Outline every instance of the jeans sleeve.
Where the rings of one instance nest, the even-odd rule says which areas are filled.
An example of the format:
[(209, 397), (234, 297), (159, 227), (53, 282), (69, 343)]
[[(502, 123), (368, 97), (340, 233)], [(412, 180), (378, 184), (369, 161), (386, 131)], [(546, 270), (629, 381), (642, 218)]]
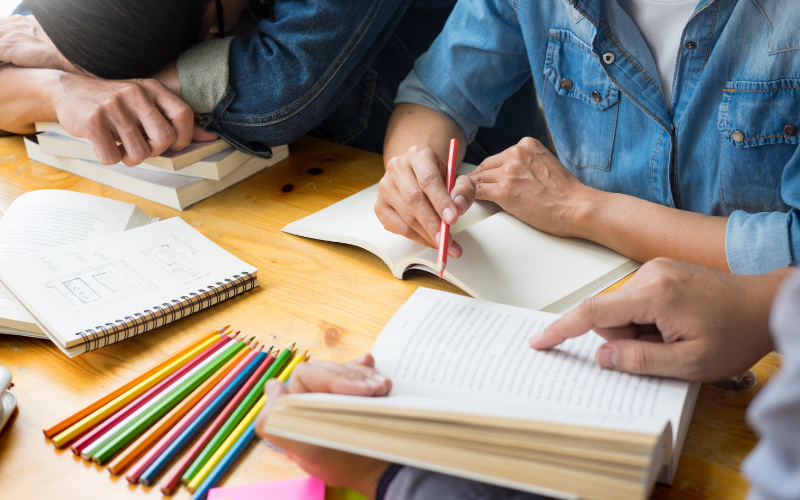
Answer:
[(758, 444), (742, 464), (742, 471), (752, 486), (747, 500), (800, 500), (800, 382), (800, 312), (800, 272), (796, 271), (781, 287), (772, 306), (770, 323), (773, 339), (778, 350), (783, 356), (781, 370), (756, 397), (747, 412), (747, 420), (760, 436)]
[(416, 61), (413, 74), (403, 83), (396, 102), (411, 102), (428, 106), (447, 115), (459, 125), (469, 141), (473, 138), (478, 127), (491, 127), (504, 101), (520, 88), (532, 75), (525, 43), (515, 10), (507, 0), (459, 0), (443, 30), (426, 53)]
[[(291, 2), (275, 2), (274, 18), (259, 21), (257, 36), (249, 38), (231, 38), (228, 49), (220, 42), (210, 51), (216, 54), (207, 61), (215, 67), (227, 57), (227, 76), (224, 70), (211, 79), (196, 76), (190, 88), (181, 92), (192, 95), (191, 101), (205, 130), (219, 135), (236, 148), (254, 155), (270, 157), (270, 147), (287, 143), (308, 132), (337, 107), (361, 78), (392, 33), (411, 0), (351, 0), (345, 3), (317, 0), (298, 0)], [(192, 65), (184, 64), (179, 69), (182, 86), (187, 77), (180, 73), (190, 66), (197, 68), (204, 57), (195, 57)], [(195, 68), (193, 75), (202, 75)]]
[(377, 496), (375, 500), (547, 500), (539, 495), (527, 493), (460, 478), (427, 471), (410, 467), (403, 467), (396, 470), (389, 469), (394, 475), (385, 490), (380, 492), (384, 496)]
[(786, 266), (798, 260), (800, 248), (800, 211), (793, 207), (788, 213), (778, 212), (767, 212), (752, 214), (742, 211), (734, 211), (727, 222), (725, 247), (728, 265), (733, 273), (742, 274), (762, 274)]

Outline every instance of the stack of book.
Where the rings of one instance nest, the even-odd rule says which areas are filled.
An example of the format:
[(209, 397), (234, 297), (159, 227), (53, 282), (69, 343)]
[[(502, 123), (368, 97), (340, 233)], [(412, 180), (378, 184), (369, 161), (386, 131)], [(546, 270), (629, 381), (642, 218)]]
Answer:
[(26, 136), (25, 141), (28, 155), (31, 159), (175, 209), (182, 210), (223, 190), (288, 157), (290, 149), (285, 145), (272, 148), (272, 158), (266, 159), (252, 156), (234, 149), (221, 139), (210, 142), (194, 142), (182, 151), (168, 151), (157, 157), (151, 157), (137, 167), (129, 167), (121, 163), (109, 166), (98, 163), (92, 144), (87, 140), (73, 137), (57, 123), (36, 123), (37, 135)]

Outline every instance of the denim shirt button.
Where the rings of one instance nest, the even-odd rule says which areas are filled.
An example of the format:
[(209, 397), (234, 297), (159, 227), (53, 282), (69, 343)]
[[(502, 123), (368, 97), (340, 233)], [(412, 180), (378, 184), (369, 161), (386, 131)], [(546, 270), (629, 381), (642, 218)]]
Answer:
[(697, 43), (694, 41), (690, 40), (685, 43), (685, 48), (689, 50), (693, 50), (693, 49), (697, 48)]
[(593, 91), (591, 95), (592, 95), (592, 99), (596, 102), (600, 102), (601, 101), (601, 97), (599, 93), (597, 91)]
[(784, 127), (783, 131), (785, 135), (789, 136), (793, 136), (795, 135), (797, 131), (797, 126), (796, 128), (793, 124), (789, 124)]
[(570, 90), (572, 88), (573, 84), (572, 80), (568, 78), (564, 78), (560, 80), (560, 84), (562, 88), (566, 90)]
[(610, 52), (608, 52), (603, 55), (603, 61), (607, 64), (611, 64), (614, 62), (615, 58), (614, 54)]
[(744, 139), (744, 134), (740, 131), (736, 130), (738, 131), (734, 131), (731, 135), (731, 137), (735, 142), (739, 143), (743, 141)]

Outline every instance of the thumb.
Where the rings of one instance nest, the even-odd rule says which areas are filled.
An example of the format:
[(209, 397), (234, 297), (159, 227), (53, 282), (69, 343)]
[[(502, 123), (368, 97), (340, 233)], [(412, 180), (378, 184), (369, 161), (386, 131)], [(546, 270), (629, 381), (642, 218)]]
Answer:
[(633, 374), (684, 378), (682, 370), (684, 355), (684, 342), (662, 343), (631, 339), (622, 339), (608, 342), (600, 347), (596, 354), (596, 361), (599, 366)]

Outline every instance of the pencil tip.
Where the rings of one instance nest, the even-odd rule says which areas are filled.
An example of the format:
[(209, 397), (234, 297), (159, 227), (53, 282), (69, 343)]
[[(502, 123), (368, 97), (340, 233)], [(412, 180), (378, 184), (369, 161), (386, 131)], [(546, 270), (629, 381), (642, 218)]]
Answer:
[(438, 275), (441, 280), (443, 278), (443, 274), (446, 267), (446, 263), (444, 262), (438, 262)]
[(252, 341), (252, 340), (256, 338), (256, 336), (252, 336), (250, 340)]

